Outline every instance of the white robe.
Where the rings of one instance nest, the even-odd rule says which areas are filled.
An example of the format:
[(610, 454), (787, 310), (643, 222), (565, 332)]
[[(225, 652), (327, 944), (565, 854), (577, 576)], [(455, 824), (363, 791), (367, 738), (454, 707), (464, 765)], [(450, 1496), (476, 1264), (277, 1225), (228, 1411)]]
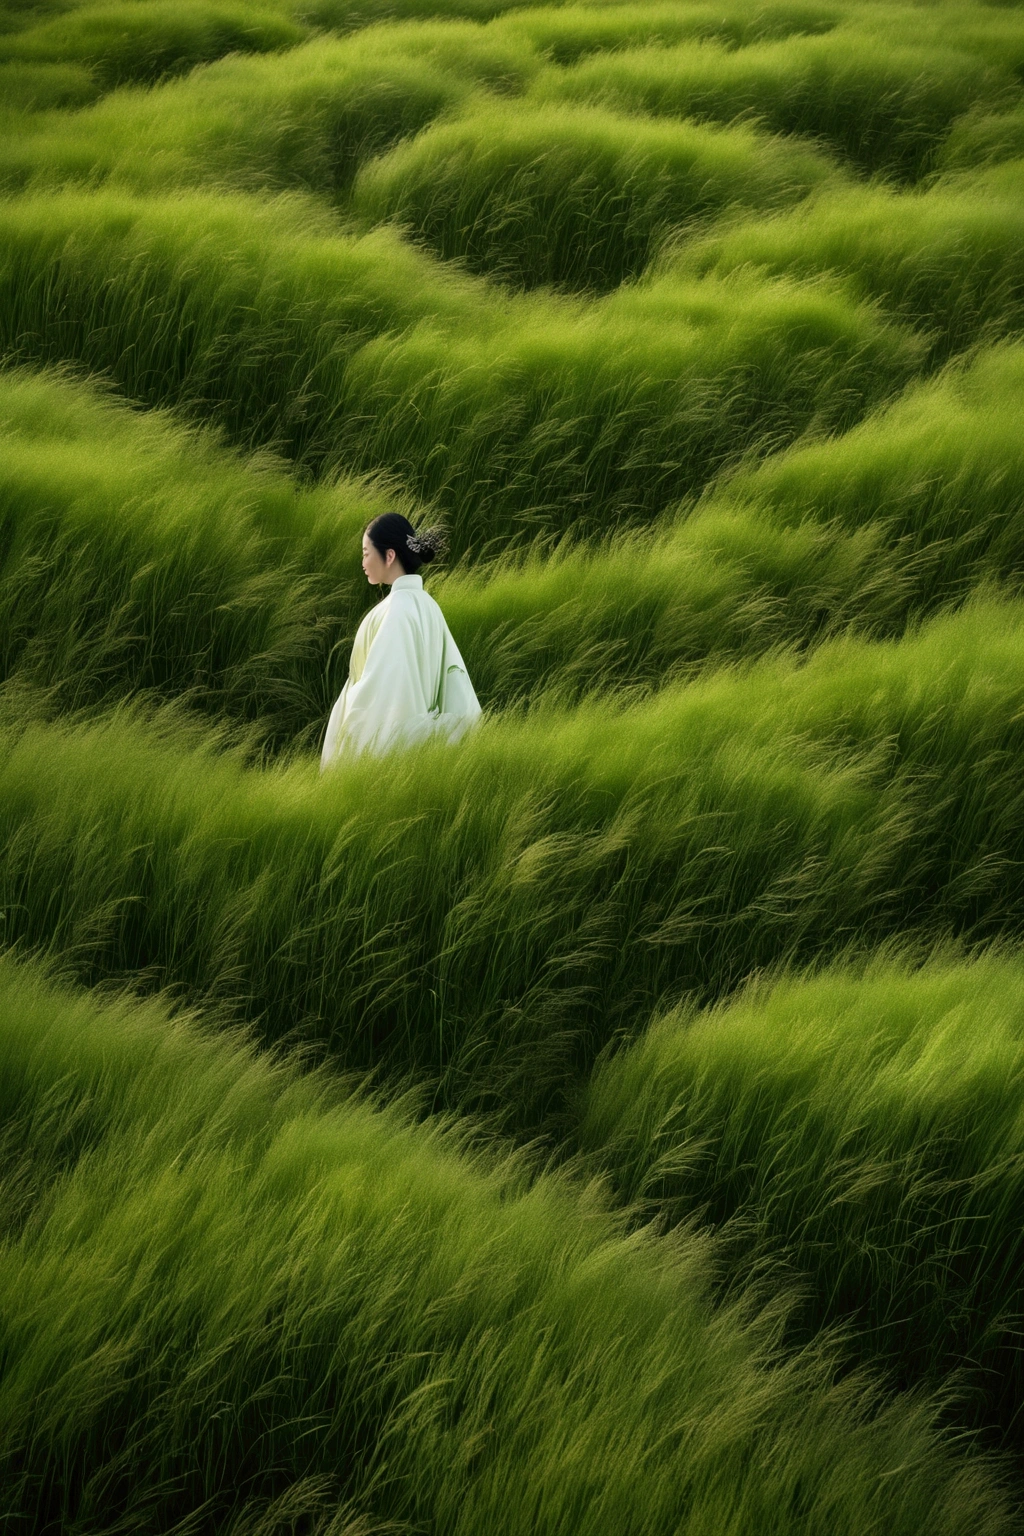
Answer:
[(481, 709), (460, 653), (435, 600), (424, 590), (421, 575), (403, 575), (392, 583), (390, 594), (364, 617), (354, 640), (348, 680), (331, 712), (321, 758), (322, 770), (343, 756), (368, 752), (381, 755), (396, 746), (412, 744), (436, 735), (455, 741), (480, 717)]

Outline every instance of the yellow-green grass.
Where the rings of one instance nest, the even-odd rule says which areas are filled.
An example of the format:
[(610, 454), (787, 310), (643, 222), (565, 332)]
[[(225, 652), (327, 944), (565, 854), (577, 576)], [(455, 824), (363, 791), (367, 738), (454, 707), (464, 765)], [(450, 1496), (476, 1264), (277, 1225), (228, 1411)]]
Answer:
[(754, 969), (873, 942), (902, 929), (994, 936), (1020, 925), (1024, 814), (1020, 776), (1024, 627), (1019, 606), (976, 605), (898, 644), (825, 644), (804, 667), (776, 660), (737, 675), (720, 674), (627, 708), (604, 704), (490, 721), (467, 743), (345, 765), (320, 778), (309, 760), (258, 771), (190, 735), (177, 713), (147, 728), (124, 714), (93, 724), (37, 724), (11, 701), (5, 709), (0, 795), (0, 904), (8, 939), (66, 956), (86, 981), (113, 976), (172, 985), (258, 1020), (268, 1039), (314, 1038), (343, 1066), (423, 1075), (449, 1104), (487, 1103), (525, 1126), (557, 1112), (597, 1049), (675, 989), (720, 997)]
[(593, 107), (510, 104), (487, 104), (433, 127), (361, 168), (353, 189), (352, 208), (369, 222), (394, 221), (447, 259), (460, 259), (472, 270), (525, 286), (554, 284), (570, 288), (608, 290), (644, 271), (668, 229), (694, 226), (731, 207), (776, 207), (798, 201), (835, 174), (826, 160), (813, 152), (744, 128), (725, 129), (647, 121)]
[(110, 374), (124, 392), (148, 404), (174, 404), (223, 425), (237, 443), (279, 448), (306, 470), (388, 471), (448, 513), (455, 552), (480, 554), (547, 533), (594, 533), (649, 519), (740, 455), (783, 444), (810, 426), (845, 426), (906, 379), (920, 358), (917, 342), (826, 287), (778, 282), (663, 279), (590, 305), (546, 296), (508, 298), (452, 273), (383, 230), (355, 237), (338, 233), (306, 203), (194, 193), (149, 200), (110, 191), (10, 200), (0, 232), (0, 342), (16, 360), (72, 361)]
[(45, 1529), (192, 1529), (198, 1536), (298, 1528), (322, 1536), (387, 1531), (539, 1536), (731, 1532), (752, 1536), (857, 1536), (881, 1524), (896, 1536), (994, 1536), (1012, 1529), (998, 1486), (939, 1440), (927, 1401), (880, 1403), (862, 1383), (832, 1386), (828, 1356), (777, 1359), (777, 1321), (742, 1300), (714, 1308), (708, 1298), (709, 1244), (696, 1232), (673, 1244), (629, 1236), (593, 1197), (549, 1176), (530, 1183), (515, 1161), (462, 1151), (456, 1134), (373, 1109), (156, 1007), (91, 1000), (0, 961), (0, 1091), (5, 1127), (5, 1239), (0, 1255), (5, 1370), (0, 1390), (0, 1494), (10, 1536)]
[(1000, 335), (1020, 333), (1024, 320), (1024, 219), (1019, 161), (1001, 168), (1004, 180), (940, 183), (923, 192), (900, 193), (880, 187), (831, 192), (820, 201), (698, 240), (676, 258), (681, 270), (695, 274), (749, 270), (801, 278), (833, 273), (853, 297), (878, 302), (886, 311), (928, 333), (936, 360)]
[(725, 0), (721, 3), (680, 3), (606, 4), (571, 4), (522, 8), (496, 21), (492, 29), (524, 38), (541, 57), (560, 64), (572, 64), (591, 54), (647, 46), (667, 47), (689, 41), (720, 39), (724, 44), (739, 47), (765, 39), (828, 31), (838, 23), (848, 7), (819, 0)]
[(842, 1324), (849, 1353), (906, 1385), (960, 1373), (961, 1413), (1011, 1432), (1016, 1428), (1024, 1385), (1019, 1337), (1022, 1317), (1020, 1208), (1024, 1173), (1020, 1104), (1024, 1073), (1024, 968), (1017, 956), (934, 960), (922, 969), (890, 960), (757, 986), (720, 1011), (668, 1013), (633, 1047), (601, 1066), (588, 1085), (582, 1109), (580, 1141), (626, 1199), (647, 1201), (670, 1221), (690, 1222), (696, 1212), (731, 1235), (730, 1279), (784, 1261), (799, 1278), (805, 1291), (794, 1334)]
[(732, 49), (717, 41), (674, 48), (654, 47), (595, 54), (570, 69), (546, 71), (530, 93), (544, 101), (599, 103), (621, 110), (725, 122), (746, 116), (778, 132), (817, 136), (861, 169), (912, 178), (926, 170), (956, 117), (980, 106), (997, 107), (1001, 100), (1019, 98), (1020, 84), (1011, 68), (998, 68), (970, 51), (958, 52), (929, 43), (912, 46), (841, 29), (822, 37), (802, 37)]
[(106, 3), (78, 6), (39, 21), (36, 25), (0, 36), (0, 60), (32, 66), (55, 64), (84, 66), (101, 89), (109, 89), (128, 81), (148, 81), (179, 72), (233, 51), (269, 51), (293, 46), (307, 37), (307, 30), (274, 6), (242, 4), (231, 0), (110, 0)]
[(704, 500), (661, 522), (649, 536), (633, 531), (599, 547), (575, 546), (443, 575), (434, 587), (486, 699), (526, 701), (548, 686), (566, 695), (639, 684), (659, 686), (674, 675), (784, 645), (804, 646), (850, 626), (874, 636), (899, 633), (914, 615), (963, 599), (978, 583), (1018, 584), (1023, 573), (1024, 450), (1019, 403), (1024, 386), (1024, 351), (1015, 345), (980, 353), (969, 368), (950, 369), (840, 437), (797, 447), (711, 488)]
[(466, 24), (441, 23), (373, 28), (345, 39), (321, 38), (273, 57), (235, 56), (153, 89), (122, 89), (74, 118), (59, 112), (15, 120), (0, 153), (0, 176), (9, 188), (84, 181), (92, 186), (108, 179), (142, 190), (165, 191), (176, 185), (204, 184), (264, 189), (296, 187), (335, 195), (344, 190), (360, 161), (430, 122), (440, 111), (458, 108), (475, 86), (504, 92), (523, 85), (536, 67), (525, 45)]
[(67, 377), (0, 372), (0, 675), (45, 690), (51, 709), (75, 708), (141, 691), (165, 698), (183, 695), (192, 706), (258, 725), (263, 739), (288, 739), (316, 730), (330, 700), (328, 666), (369, 600), (358, 562), (361, 531), (370, 519), (396, 502), (381, 491), (352, 481), (300, 489), (272, 462), (246, 462), (161, 412), (140, 413)]

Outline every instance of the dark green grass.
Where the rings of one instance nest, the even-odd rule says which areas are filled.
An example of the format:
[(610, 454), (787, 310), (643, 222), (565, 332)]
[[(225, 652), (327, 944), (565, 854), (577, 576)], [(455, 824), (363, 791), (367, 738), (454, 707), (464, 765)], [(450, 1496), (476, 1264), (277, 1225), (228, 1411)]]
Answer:
[(488, 552), (547, 533), (593, 533), (649, 519), (744, 452), (779, 446), (810, 426), (845, 426), (906, 378), (919, 356), (916, 343), (826, 289), (782, 283), (665, 280), (588, 305), (539, 296), (511, 300), (450, 273), (383, 230), (359, 237), (340, 235), (305, 204), (191, 193), (159, 200), (109, 193), (15, 200), (7, 204), (0, 239), (0, 341), (20, 361), (74, 361), (109, 373), (126, 393), (148, 404), (174, 404), (222, 424), (237, 443), (278, 448), (306, 469), (387, 470), (447, 512), (456, 554)]
[(740, 226), (697, 243), (679, 257), (682, 270), (698, 274), (752, 269), (804, 279), (829, 273), (839, 276), (853, 297), (878, 301), (886, 311), (929, 334), (936, 362), (985, 340), (1020, 332), (1024, 324), (1024, 212), (1020, 161), (1003, 168), (1004, 180), (941, 183), (924, 192), (900, 194), (880, 187), (833, 193), (809, 206)]
[(650, 122), (594, 108), (489, 104), (431, 129), (360, 171), (353, 189), (353, 209), (372, 222), (395, 221), (446, 259), (461, 259), (471, 270), (527, 287), (548, 283), (578, 289), (609, 290), (644, 271), (667, 229), (699, 223), (729, 207), (775, 207), (798, 200), (832, 175), (828, 162), (811, 152), (741, 128), (725, 130)]
[(598, 1048), (676, 988), (720, 997), (754, 968), (875, 941), (901, 928), (994, 936), (1021, 922), (1021, 611), (998, 605), (972, 608), (899, 645), (824, 645), (803, 668), (781, 661), (665, 693), (641, 705), (493, 720), (461, 747), (399, 755), (387, 760), (387, 816), (380, 815), (381, 765), (371, 759), (319, 778), (310, 762), (258, 773), (197, 743), (175, 715), (148, 732), (127, 717), (92, 726), (37, 726), (8, 707), (0, 784), (2, 908), (8, 937), (64, 955), (87, 981), (111, 975), (176, 986), (259, 1020), (266, 1036), (317, 1039), (340, 1065), (425, 1076), (449, 1104), (486, 1103), (527, 1125), (555, 1112)]
[(45, 690), (51, 710), (77, 708), (140, 691), (187, 701), (230, 720), (258, 725), (262, 740), (290, 740), (316, 729), (330, 703), (328, 665), (370, 599), (357, 561), (364, 524), (395, 502), (380, 491), (351, 482), (301, 491), (272, 463), (246, 463), (160, 413), (137, 413), (71, 379), (17, 372), (0, 376), (0, 675)]
[(531, 92), (542, 100), (602, 104), (619, 109), (729, 123), (746, 116), (777, 132), (816, 136), (863, 171), (913, 179), (929, 168), (954, 119), (980, 105), (993, 106), (1019, 95), (1019, 83), (1011, 70), (998, 70), (977, 56), (929, 47), (894, 46), (870, 36), (837, 32), (822, 38), (802, 38), (733, 50), (714, 44), (674, 49), (655, 48), (594, 55), (572, 69), (545, 74)]
[(111, 89), (128, 81), (152, 81), (235, 51), (269, 51), (293, 46), (305, 38), (308, 32), (276, 7), (205, 0), (120, 0), (116, 3), (79, 6), (40, 21), (35, 25), (0, 37), (0, 60), (31, 65), (50, 64), (83, 64), (101, 89)]
[(850, 1356), (885, 1368), (900, 1383), (934, 1381), (959, 1372), (967, 1416), (1019, 1439), (1023, 1390), (1020, 1210), (1024, 1169), (1020, 1107), (1024, 1067), (1024, 970), (1016, 957), (968, 964), (937, 960), (921, 970), (891, 962), (757, 987), (721, 1012), (669, 1014), (630, 1050), (601, 1067), (586, 1090), (580, 1138), (626, 1199), (644, 1198), (671, 1221), (690, 1221), (697, 1210), (733, 1234), (732, 1279), (782, 1259), (803, 1279), (805, 1296), (794, 1335), (842, 1323)]
[(955, 602), (986, 581), (1016, 586), (1024, 573), (1024, 450), (1019, 403), (1024, 387), (1024, 354), (1018, 346), (980, 353), (970, 368), (949, 370), (841, 437), (793, 449), (710, 489), (706, 499), (645, 536), (633, 532), (599, 548), (578, 547), (444, 575), (435, 588), (483, 695), (491, 701), (525, 700), (547, 685), (566, 695), (636, 683), (657, 686), (680, 672), (756, 654), (778, 644), (808, 645), (848, 626), (875, 637), (899, 633), (913, 616)]
[(441, 23), (371, 29), (346, 39), (319, 39), (270, 58), (236, 56), (154, 89), (118, 90), (88, 112), (16, 119), (0, 152), (0, 177), (10, 188), (110, 180), (142, 190), (166, 191), (175, 185), (207, 185), (265, 190), (297, 187), (335, 197), (344, 192), (360, 162), (427, 124), (441, 111), (457, 109), (475, 86), (505, 92), (522, 86), (537, 66), (524, 44), (465, 24)]
[(367, 1536), (373, 1531), (601, 1536), (740, 1531), (746, 1536), (857, 1536), (882, 1524), (896, 1536), (994, 1536), (1011, 1528), (1000, 1495), (983, 1470), (951, 1455), (929, 1426), (934, 1410), (924, 1401), (880, 1405), (860, 1382), (830, 1386), (828, 1358), (777, 1359), (778, 1312), (757, 1318), (749, 1301), (713, 1309), (706, 1291), (713, 1254), (697, 1233), (670, 1244), (624, 1234), (595, 1198), (550, 1177), (530, 1183), (515, 1162), (467, 1157), (456, 1136), (372, 1109), (153, 1007), (95, 1003), (4, 962), (0, 963), (0, 1099), (5, 1127), (6, 1240), (0, 1251), (5, 1370), (0, 1390), (0, 1492), (9, 1536), (45, 1530), (188, 1529), (202, 1536), (301, 1529), (322, 1536)]

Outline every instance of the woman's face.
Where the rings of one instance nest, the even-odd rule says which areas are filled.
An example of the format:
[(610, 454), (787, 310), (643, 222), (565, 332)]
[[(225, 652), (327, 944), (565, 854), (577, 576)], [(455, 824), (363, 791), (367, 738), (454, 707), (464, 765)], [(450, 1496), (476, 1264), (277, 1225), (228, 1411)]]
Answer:
[(386, 557), (382, 557), (365, 532), (362, 541), (362, 567), (368, 582), (375, 585), (386, 584), (390, 585), (402, 572), (394, 550), (388, 550)]

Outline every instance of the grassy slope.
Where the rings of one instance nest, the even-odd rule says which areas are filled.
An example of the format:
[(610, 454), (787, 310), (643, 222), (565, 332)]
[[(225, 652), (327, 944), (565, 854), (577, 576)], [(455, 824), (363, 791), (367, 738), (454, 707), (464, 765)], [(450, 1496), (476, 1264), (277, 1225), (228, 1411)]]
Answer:
[[(250, 8), (124, 3), (0, 8), (0, 323), (6, 360), (98, 371), (133, 407), (67, 378), (23, 370), (0, 378), (0, 648), (3, 654), (0, 917), (8, 942), (48, 950), (81, 979), (171, 986), (280, 1042), (313, 1041), (337, 1063), (423, 1084), (439, 1104), (495, 1108), (515, 1129), (571, 1133), (581, 1090), (585, 1142), (622, 1196), (654, 1196), (688, 1236), (629, 1241), (573, 1187), (465, 1161), (455, 1140), (375, 1113), (145, 1009), (89, 1003), (0, 965), (6, 1177), (3, 1506), (24, 1528), (102, 1536), (114, 1520), (242, 1533), (497, 1530), (911, 1532), (1000, 1528), (990, 1483), (956, 1468), (905, 1398), (883, 1417), (807, 1358), (766, 1370), (767, 1327), (708, 1300), (709, 1246), (691, 1231), (701, 1209), (727, 1227), (715, 1274), (741, 1295), (752, 1272), (768, 1295), (797, 1270), (809, 1287), (790, 1334), (848, 1323), (847, 1351), (916, 1384), (971, 1367), (969, 1417), (1012, 1434), (1020, 1397), (1014, 1269), (1017, 962), (834, 974), (743, 997), (710, 1021), (643, 1025), (684, 990), (722, 1000), (757, 967), (801, 963), (908, 934), (1020, 935), (1022, 619), (1017, 601), (969, 600), (979, 583), (1019, 584), (1020, 84), (1024, 30), (1012, 7), (804, 3), (508, 6), (489, 0), (344, 0)], [(321, 781), (301, 751), (268, 769), (224, 748), (240, 723), (251, 745), (309, 744), (366, 593), (351, 542), (367, 514), (413, 493), (445, 510), (462, 564), (437, 589), (488, 701), (541, 707), (489, 721), (471, 743), (379, 765), (356, 764)], [(244, 460), (155, 406), (170, 406), (287, 461)], [(176, 707), (55, 720), (141, 691)], [(638, 1042), (587, 1082), (599, 1050), (624, 1036)], [(475, 267), (476, 280), (410, 244)]]
[(7, 1530), (161, 1528), (188, 1517), (205, 1533), (260, 1514), (327, 1532), (366, 1530), (358, 1514), (398, 1521), (387, 1529), (506, 1533), (707, 1532), (860, 1534), (883, 1518), (893, 1533), (992, 1536), (1008, 1527), (997, 1496), (938, 1447), (923, 1409), (901, 1405), (876, 1417), (863, 1387), (834, 1388), (816, 1360), (771, 1363), (772, 1325), (707, 1302), (707, 1241), (694, 1234), (673, 1247), (622, 1236), (620, 1225), (565, 1186), (459, 1156), (457, 1140), (369, 1109), (152, 1008), (93, 1004), (4, 963), (0, 964), (0, 1093), (8, 1136), (6, 1242), (0, 1254), (5, 1363), (0, 1461)]
[(919, 353), (914, 341), (826, 289), (780, 282), (665, 280), (588, 306), (548, 297), (510, 299), (451, 275), (385, 231), (341, 236), (303, 205), (195, 192), (153, 200), (106, 192), (21, 199), (10, 204), (0, 235), (0, 296), (4, 343), (21, 359), (72, 359), (111, 373), (121, 388), (150, 404), (178, 404), (220, 421), (238, 441), (279, 447), (309, 469), (333, 464), (398, 473), (420, 495), (435, 497), (448, 514), (457, 553), (533, 537), (542, 532), (591, 531), (649, 518), (742, 452), (788, 440), (808, 426), (845, 423), (906, 378)]
[(823, 646), (805, 668), (773, 662), (734, 678), (725, 674), (622, 711), (600, 706), (491, 724), (463, 748), (411, 754), (389, 767), (390, 818), (367, 816), (380, 769), (359, 763), (320, 779), (307, 763), (255, 773), (205, 747), (184, 748), (174, 715), (155, 734), (124, 718), (90, 728), (35, 725), (9, 710), (0, 789), (7, 936), (68, 955), (84, 979), (137, 974), (227, 1003), (279, 1039), (292, 1031), (322, 1042), (343, 1066), (422, 1072), (451, 1104), (484, 1103), (527, 1125), (561, 1109), (578, 1073), (615, 1030), (634, 1027), (664, 992), (688, 988), (719, 997), (753, 968), (884, 937), (903, 927), (989, 936), (1019, 925), (1021, 610), (999, 605), (973, 608), (899, 644)]
[(921, 971), (889, 962), (756, 988), (724, 1010), (701, 1016), (689, 1011), (661, 1019), (637, 1046), (600, 1068), (585, 1093), (580, 1139), (627, 1199), (645, 1198), (674, 1219), (689, 1220), (695, 1208), (733, 1230), (738, 1273), (783, 1256), (807, 1282), (802, 1329), (844, 1323), (850, 1350), (912, 1382), (960, 1371), (962, 1388), (975, 1394), (974, 1409), (1014, 1430), (1021, 1394), (1019, 1332), (1023, 1308), (1019, 1220), (1022, 1168), (1020, 1103), (1024, 1070), (1024, 977), (1019, 959), (1004, 956), (967, 964), (935, 960)]

